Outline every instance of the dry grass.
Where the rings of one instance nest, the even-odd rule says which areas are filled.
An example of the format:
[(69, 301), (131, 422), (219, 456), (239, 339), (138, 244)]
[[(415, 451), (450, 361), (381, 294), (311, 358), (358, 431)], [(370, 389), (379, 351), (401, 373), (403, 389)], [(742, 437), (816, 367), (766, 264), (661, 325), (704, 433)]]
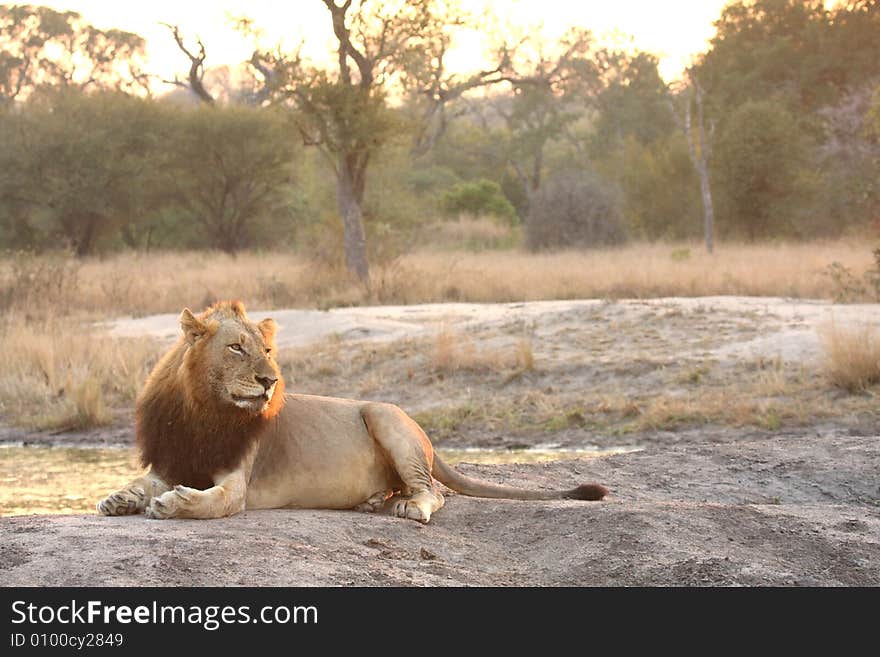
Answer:
[[(149, 340), (114, 340), (96, 333), (89, 322), (109, 317), (179, 311), (184, 306), (200, 308), (219, 298), (240, 298), (253, 308), (324, 307), (355, 304), (454, 301), (481, 302), (600, 297), (609, 298), (731, 294), (834, 298), (834, 282), (826, 273), (829, 262), (837, 262), (860, 277), (875, 264), (864, 242), (839, 241), (807, 244), (721, 245), (711, 258), (695, 245), (631, 245), (617, 250), (532, 254), (516, 251), (421, 251), (373, 268), (373, 288), (368, 291), (353, 283), (343, 272), (294, 254), (248, 253), (236, 257), (215, 253), (118, 254), (102, 259), (76, 260), (64, 255), (0, 257), (0, 415), (2, 422), (41, 429), (74, 429), (108, 424), (127, 412), (162, 347)], [(359, 387), (352, 394), (367, 394), (382, 390), (388, 378), (427, 385), (434, 379), (459, 375), (476, 380), (484, 374), (529, 372), (536, 366), (531, 339), (509, 335), (486, 342), (480, 337), (441, 331), (436, 339), (351, 350), (333, 342), (285, 357), (285, 375), (298, 383), (309, 376), (338, 386), (352, 379)], [(877, 378), (878, 339), (865, 334), (853, 337), (836, 336), (829, 344), (831, 380), (850, 390), (859, 390)], [(711, 410), (715, 402), (702, 392), (701, 410), (669, 397), (666, 402), (632, 401), (608, 415), (616, 425), (662, 426), (697, 417), (717, 421), (721, 410)], [(768, 426), (794, 410), (742, 406), (742, 417), (764, 417)], [(568, 409), (549, 409), (536, 415), (539, 425), (567, 422)], [(679, 372), (680, 384), (702, 382), (705, 372)], [(751, 396), (774, 397), (772, 378)], [(734, 424), (740, 421), (728, 413), (721, 421)], [(589, 409), (574, 410), (586, 417)]]
[(870, 251), (861, 244), (841, 242), (807, 244), (753, 245), (721, 245), (712, 257), (696, 246), (654, 245), (632, 245), (612, 250), (542, 254), (515, 252), (498, 252), (475, 254), (424, 253), (403, 261), (413, 269), (411, 296), (423, 296), (430, 300), (509, 301), (575, 298), (643, 298), (677, 296), (747, 295), (756, 296), (786, 296), (806, 298), (834, 298), (835, 284), (826, 273), (827, 266), (835, 260), (859, 274), (873, 266)]
[(753, 428), (771, 431), (802, 426), (840, 416), (864, 412), (867, 408), (855, 398), (836, 400), (830, 398), (825, 390), (817, 389), (810, 377), (779, 375), (770, 379), (763, 373), (750, 378), (738, 379), (736, 387), (726, 386), (700, 387), (687, 394), (672, 390), (661, 390), (653, 394), (624, 392), (592, 393), (588, 400), (574, 400), (570, 395), (548, 394), (533, 390), (513, 396), (484, 396), (466, 403), (449, 406), (437, 406), (417, 413), (413, 416), (438, 443), (455, 435), (482, 432), (516, 435), (550, 434), (568, 429), (575, 429), (607, 435), (624, 435), (658, 431), (673, 431), (702, 426), (716, 426), (736, 429)]
[(34, 429), (75, 430), (105, 425), (113, 422), (116, 412), (130, 408), (147, 374), (159, 355), (161, 348), (149, 339), (111, 339), (79, 327), (76, 322), (26, 323), (6, 320), (0, 327), (0, 339), (3, 345), (3, 366), (0, 370), (0, 412), (6, 422)]
[(840, 293), (827, 268), (834, 261), (860, 277), (874, 264), (865, 242), (841, 241), (755, 245), (721, 244), (710, 257), (696, 244), (634, 244), (614, 250), (532, 254), (516, 250), (483, 252), (422, 250), (373, 267), (373, 287), (368, 291), (350, 280), (343, 271), (298, 255), (277, 253), (244, 253), (236, 257), (212, 252), (118, 254), (102, 259), (75, 260), (56, 256), (21, 256), (0, 258), (0, 308), (36, 316), (85, 313), (92, 317), (175, 312), (184, 307), (200, 308), (219, 298), (240, 298), (253, 308), (326, 307), (367, 304), (405, 304), (447, 301), (494, 302), (579, 298), (643, 298), (673, 296), (744, 295), (832, 299)]
[[(584, 355), (585, 372), (579, 372), (579, 363), (543, 358), (548, 344), (531, 339), (516, 343), (516, 334), (486, 334), (464, 335), (445, 329), (430, 338), (407, 339), (379, 345), (355, 345), (331, 338), (307, 349), (283, 350), (280, 356), (286, 376), (295, 379), (294, 388), (317, 394), (368, 396), (397, 402), (407, 408), (438, 444), (468, 436), (491, 434), (533, 438), (573, 430), (614, 436), (705, 427), (774, 431), (804, 426), (828, 420), (876, 417), (874, 400), (865, 396), (839, 395), (830, 387), (817, 384), (813, 365), (787, 362), (777, 356), (710, 364), (672, 357), (649, 369), (621, 366), (634, 361), (623, 355), (598, 367), (599, 376), (589, 371), (598, 363), (596, 357)], [(541, 368), (526, 372), (536, 349)], [(642, 376), (654, 376), (649, 384), (639, 380)], [(638, 330), (616, 325), (614, 331)], [(514, 377), (520, 367), (525, 376)], [(512, 376), (498, 377), (498, 373), (508, 372)], [(525, 356), (517, 355), (522, 344)]]
[(478, 343), (468, 336), (447, 328), (442, 329), (435, 338), (432, 351), (428, 362), (432, 371), (440, 373), (453, 373), (461, 371), (482, 372), (507, 372), (516, 373), (533, 370), (535, 365), (531, 339), (527, 337), (521, 337), (512, 345), (492, 346), (484, 342)]
[(431, 245), (432, 249), (481, 251), (488, 249), (510, 248), (518, 245), (522, 242), (521, 229), (517, 227), (512, 227), (492, 218), (482, 217), (475, 218), (464, 215), (455, 221), (445, 221), (428, 224), (422, 231), (420, 237), (422, 243)]
[(826, 376), (831, 383), (852, 393), (862, 392), (872, 385), (880, 382), (880, 332), (876, 327), (868, 325), (849, 327), (842, 327), (833, 322), (821, 332), (825, 354), (824, 363)]
[(422, 388), (429, 388), (436, 382), (467, 373), (478, 380), (485, 377), (497, 384), (499, 374), (504, 375), (502, 381), (509, 381), (535, 368), (535, 359), (530, 338), (526, 336), (516, 338), (502, 337), (489, 341), (443, 328), (432, 338), (407, 338), (387, 343), (351, 344), (334, 335), (306, 347), (280, 349), (277, 359), (289, 388), (304, 390), (314, 394), (339, 395), (340, 385), (346, 389), (346, 394), (363, 397), (390, 386), (406, 386), (416, 379)]

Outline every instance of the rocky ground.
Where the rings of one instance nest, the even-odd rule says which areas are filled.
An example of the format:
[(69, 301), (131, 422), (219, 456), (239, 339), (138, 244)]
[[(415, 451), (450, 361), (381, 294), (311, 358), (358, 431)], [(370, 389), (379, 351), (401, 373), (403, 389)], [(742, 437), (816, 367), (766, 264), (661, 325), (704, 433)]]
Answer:
[(132, 585), (451, 586), (808, 585), (880, 585), (880, 436), (799, 435), (728, 444), (691, 444), (589, 460), (527, 465), (459, 466), (469, 474), (520, 485), (551, 487), (595, 480), (608, 484), (613, 493), (605, 502), (529, 502), (474, 499), (453, 495), (428, 526), (387, 516), (336, 511), (248, 511), (236, 517), (211, 521), (150, 521), (141, 517), (107, 518), (96, 516), (21, 516), (1, 519), (0, 576), (5, 585)]
[[(880, 585), (880, 433), (875, 392), (854, 395), (834, 389), (822, 377), (821, 333), (832, 319), (839, 324), (880, 321), (879, 306), (844, 306), (773, 299), (712, 298), (621, 302), (575, 301), (526, 304), (428, 306), (272, 313), (282, 326), (284, 376), (300, 391), (394, 401), (417, 417), (440, 447), (639, 447), (640, 451), (598, 458), (539, 464), (461, 465), (461, 470), (494, 481), (534, 487), (568, 487), (584, 481), (600, 481), (613, 491), (604, 503), (475, 500), (454, 494), (427, 526), (386, 516), (324, 511), (252, 511), (217, 521), (161, 521), (81, 515), (0, 517), (0, 581), (7, 585), (542, 585)], [(132, 442), (128, 424), (104, 431), (61, 435), (22, 435), (12, 428), (0, 433), (0, 442), (11, 444), (123, 445)], [(175, 335), (174, 316), (122, 321), (109, 328), (119, 336), (151, 334), (164, 341)]]

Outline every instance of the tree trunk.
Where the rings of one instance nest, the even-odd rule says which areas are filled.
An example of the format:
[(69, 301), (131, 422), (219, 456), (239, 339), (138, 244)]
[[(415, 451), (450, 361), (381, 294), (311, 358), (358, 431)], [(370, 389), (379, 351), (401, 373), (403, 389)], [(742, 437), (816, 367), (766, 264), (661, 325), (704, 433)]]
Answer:
[[(675, 121), (684, 134), (687, 143), (689, 156), (693, 166), (699, 178), (703, 208), (704, 230), (704, 241), (707, 252), (711, 254), (714, 248), (714, 213), (709, 174), (709, 163), (711, 159), (714, 130), (714, 122), (710, 122), (709, 130), (707, 135), (704, 119), (703, 102), (703, 89), (690, 68), (688, 74), (691, 84), (690, 88), (691, 96), (685, 98), (685, 104), (683, 117), (676, 111), (673, 101), (669, 99), (669, 108)], [(697, 114), (697, 124), (696, 129), (699, 140), (697, 145), (691, 121), (691, 101), (696, 106)]]
[(709, 178), (708, 164), (703, 160), (696, 167), (699, 176), (704, 218), (704, 235), (705, 245), (708, 253), (712, 254), (714, 247), (714, 211)]
[(82, 213), (66, 215), (61, 221), (62, 226), (71, 242), (78, 257), (84, 257), (92, 254), (99, 231), (99, 223), (103, 223), (103, 218), (100, 214), (93, 212), (86, 212)]
[(84, 257), (91, 254), (94, 235), (94, 223), (91, 221), (87, 221), (84, 230), (76, 244), (76, 255), (79, 257)]
[(239, 232), (234, 225), (231, 225), (221, 219), (215, 223), (217, 227), (217, 246), (227, 254), (234, 255), (243, 248), (241, 237)]
[(360, 281), (369, 287), (370, 283), (365, 234), (361, 207), (362, 193), (358, 193), (364, 186), (357, 184), (357, 177), (350, 164), (344, 157), (340, 157), (337, 181), (337, 203), (344, 230), (344, 247), (347, 270), (357, 276)]
[(707, 252), (711, 254), (714, 248), (714, 211), (709, 176), (709, 162), (711, 155), (711, 136), (714, 130), (707, 136), (704, 123), (702, 88), (694, 82), (694, 96), (697, 109), (697, 128), (699, 136), (699, 150), (697, 147), (692, 130), (690, 103), (686, 107), (683, 121), (680, 125), (686, 137), (690, 159), (699, 177), (704, 217), (704, 239)]

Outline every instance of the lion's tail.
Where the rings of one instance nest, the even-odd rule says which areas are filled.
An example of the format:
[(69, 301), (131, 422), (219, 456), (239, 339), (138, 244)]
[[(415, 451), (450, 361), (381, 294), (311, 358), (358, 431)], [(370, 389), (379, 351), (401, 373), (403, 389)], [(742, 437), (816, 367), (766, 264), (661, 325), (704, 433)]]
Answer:
[(600, 500), (608, 494), (608, 489), (597, 483), (584, 484), (570, 490), (532, 490), (494, 484), (468, 477), (458, 472), (443, 461), (435, 452), (432, 473), (435, 478), (448, 487), (464, 495), (477, 497), (528, 500), (574, 499), (594, 501)]

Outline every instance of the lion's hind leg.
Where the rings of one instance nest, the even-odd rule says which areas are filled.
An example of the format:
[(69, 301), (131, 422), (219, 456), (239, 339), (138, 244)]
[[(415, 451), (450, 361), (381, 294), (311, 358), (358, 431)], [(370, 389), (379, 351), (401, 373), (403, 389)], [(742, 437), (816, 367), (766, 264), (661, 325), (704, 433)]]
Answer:
[(392, 509), (392, 515), (402, 518), (407, 518), (419, 521), (425, 523), (429, 522), (431, 515), (444, 506), (445, 502), (444, 496), (435, 490), (431, 491), (420, 491), (409, 497), (400, 497), (393, 502)]
[(418, 425), (401, 410), (392, 404), (368, 404), (362, 411), (363, 419), (371, 436), (384, 450), (409, 494), (396, 499), (392, 506), (392, 514), (398, 517), (407, 518), (426, 523), (430, 520), (432, 514), (444, 506), (445, 500), (437, 489), (432, 476), (433, 449), (427, 437)]

